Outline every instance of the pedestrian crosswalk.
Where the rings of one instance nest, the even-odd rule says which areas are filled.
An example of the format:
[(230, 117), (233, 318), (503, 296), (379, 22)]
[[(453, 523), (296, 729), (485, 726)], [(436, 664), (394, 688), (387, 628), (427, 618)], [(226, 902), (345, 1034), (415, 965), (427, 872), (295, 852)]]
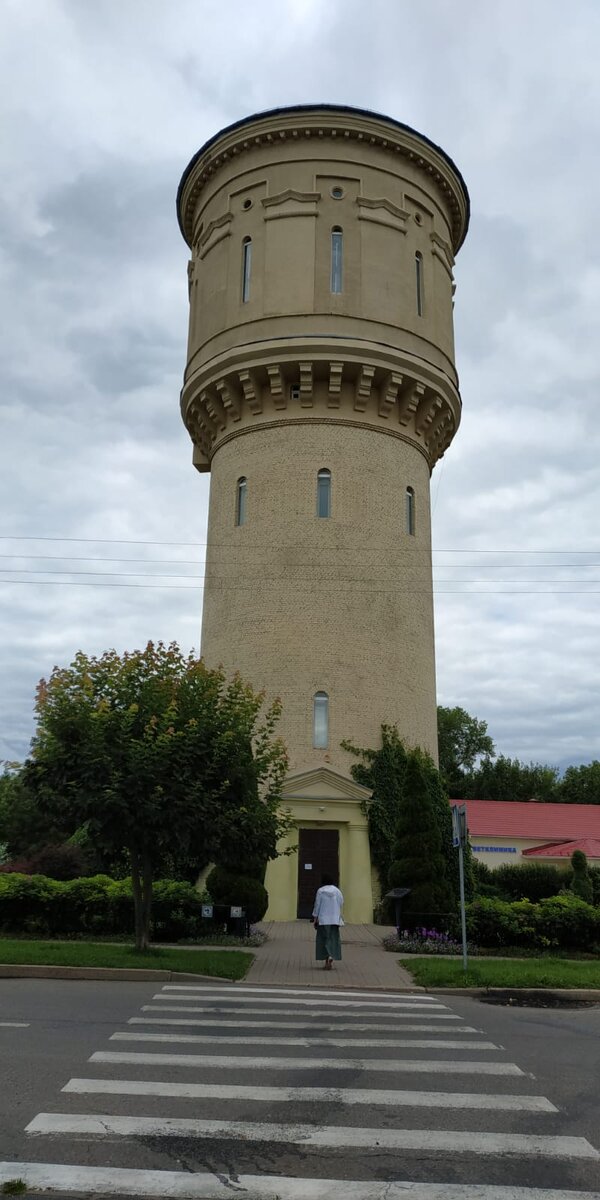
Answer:
[(563, 1200), (599, 1200), (600, 1151), (586, 1138), (564, 1131), (564, 1115), (552, 1099), (538, 1093), (534, 1079), (481, 1029), (464, 1021), (444, 999), (420, 994), (242, 987), (216, 984), (167, 984), (151, 1000), (89, 1056), (86, 1072), (67, 1080), (55, 1102), (27, 1123), (27, 1161), (0, 1163), (0, 1184), (20, 1177), (30, 1189), (57, 1195), (178, 1197), (182, 1200), (216, 1200), (240, 1193), (247, 1200)]

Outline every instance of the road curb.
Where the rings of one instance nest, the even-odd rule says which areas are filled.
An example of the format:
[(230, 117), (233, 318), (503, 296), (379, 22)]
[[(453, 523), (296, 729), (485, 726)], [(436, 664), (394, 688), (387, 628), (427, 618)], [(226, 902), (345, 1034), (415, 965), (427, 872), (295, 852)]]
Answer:
[(112, 980), (147, 982), (178, 982), (210, 981), (233, 985), (234, 981), (220, 976), (162, 970), (145, 969), (73, 967), (54, 965), (14, 964), (0, 964), (0, 978), (40, 978), (47, 979)]
[(495, 995), (511, 993), (521, 996), (538, 996), (542, 994), (563, 998), (568, 997), (574, 999), (587, 999), (600, 1001), (600, 989), (582, 989), (558, 988), (549, 986), (531, 987), (517, 987), (506, 986), (502, 987), (431, 987), (425, 990), (430, 994), (478, 997), (484, 995)]

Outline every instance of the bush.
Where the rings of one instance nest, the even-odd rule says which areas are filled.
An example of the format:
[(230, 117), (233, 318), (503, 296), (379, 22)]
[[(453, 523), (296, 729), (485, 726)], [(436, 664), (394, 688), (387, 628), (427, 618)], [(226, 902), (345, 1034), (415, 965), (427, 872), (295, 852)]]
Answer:
[(244, 909), (248, 921), (252, 923), (262, 920), (268, 907), (268, 894), (262, 883), (256, 879), (248, 876), (238, 875), (219, 866), (215, 866), (207, 877), (206, 886), (215, 904), (220, 904), (240, 906)]
[(474, 891), (476, 896), (484, 896), (489, 897), (502, 898), (500, 891), (495, 881), (496, 871), (494, 871), (484, 863), (478, 860), (473, 855), (472, 869), (474, 884)]
[[(36, 934), (42, 937), (132, 935), (134, 926), (134, 907), (130, 880), (115, 880), (102, 875), (59, 882), (44, 876), (11, 873), (0, 875), (0, 932)], [(152, 936), (155, 941), (174, 941), (206, 933), (206, 923), (201, 920), (201, 899), (195, 888), (188, 884), (164, 880), (155, 882), (152, 927)]]
[(505, 864), (490, 872), (492, 885), (499, 891), (502, 898), (509, 901), (525, 899), (535, 903), (544, 898), (557, 895), (568, 885), (568, 878), (563, 870), (553, 865), (538, 863), (525, 863), (519, 864)]
[(546, 898), (535, 905), (528, 900), (512, 902), (483, 898), (474, 901), (467, 909), (467, 926), (469, 939), (483, 947), (522, 947), (541, 950), (556, 948), (592, 950), (600, 940), (600, 910), (565, 892), (560, 895)]
[(86, 874), (89, 866), (87, 856), (80, 846), (66, 843), (55, 845), (49, 845), (40, 849), (30, 856), (7, 862), (0, 869), (2, 873), (17, 873), (33, 875), (41, 875), (58, 880), (69, 880), (82, 877)]

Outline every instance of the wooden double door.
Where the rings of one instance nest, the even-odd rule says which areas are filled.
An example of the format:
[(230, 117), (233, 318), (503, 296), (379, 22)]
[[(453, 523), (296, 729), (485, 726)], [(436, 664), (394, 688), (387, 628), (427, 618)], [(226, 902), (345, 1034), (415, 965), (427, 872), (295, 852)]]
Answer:
[(298, 894), (297, 915), (298, 919), (306, 919), (311, 917), (316, 892), (321, 885), (322, 875), (329, 874), (336, 885), (339, 885), (339, 831), (326, 829), (299, 829), (298, 867)]

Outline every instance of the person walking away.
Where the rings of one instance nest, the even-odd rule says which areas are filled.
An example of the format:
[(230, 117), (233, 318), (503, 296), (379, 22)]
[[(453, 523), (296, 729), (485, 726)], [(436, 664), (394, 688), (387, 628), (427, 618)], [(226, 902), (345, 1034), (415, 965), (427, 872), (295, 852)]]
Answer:
[(343, 896), (340, 890), (334, 883), (331, 875), (323, 875), (321, 885), (316, 894), (312, 917), (316, 932), (316, 961), (324, 961), (324, 969), (331, 970), (334, 961), (340, 961), (342, 957), (340, 934), (340, 927), (344, 924), (341, 912), (344, 903)]

